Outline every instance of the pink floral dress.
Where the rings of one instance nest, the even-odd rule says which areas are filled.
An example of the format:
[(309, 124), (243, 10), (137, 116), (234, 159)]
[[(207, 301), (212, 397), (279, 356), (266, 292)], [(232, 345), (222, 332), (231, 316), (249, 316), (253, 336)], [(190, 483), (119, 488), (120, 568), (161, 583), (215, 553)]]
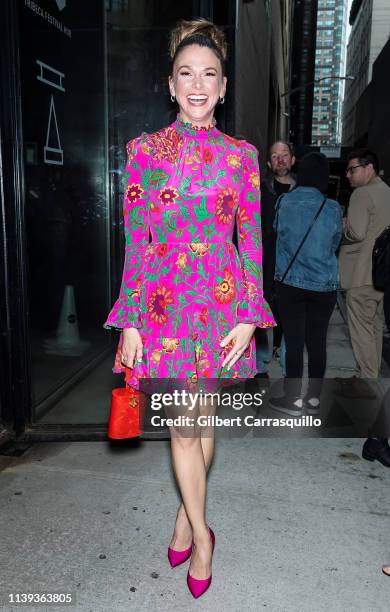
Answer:
[[(178, 117), (174, 123), (152, 134), (144, 133), (128, 143), (125, 175), (124, 218), (126, 243), (124, 267), (120, 294), (104, 324), (104, 328), (138, 327), (143, 343), (143, 359), (127, 372), (127, 383), (138, 389), (139, 378), (184, 378), (193, 382), (201, 378), (249, 378), (256, 373), (254, 336), (247, 349), (229, 371), (221, 363), (234, 344), (220, 348), (220, 342), (237, 323), (251, 323), (263, 328), (273, 327), (275, 323), (262, 291), (262, 254), (260, 204), (260, 184), (257, 149), (245, 141), (235, 139), (219, 131), (215, 126), (196, 128)], [(121, 333), (113, 372), (126, 372), (120, 360), (122, 337)], [(237, 225), (238, 252), (232, 241), (235, 220)]]

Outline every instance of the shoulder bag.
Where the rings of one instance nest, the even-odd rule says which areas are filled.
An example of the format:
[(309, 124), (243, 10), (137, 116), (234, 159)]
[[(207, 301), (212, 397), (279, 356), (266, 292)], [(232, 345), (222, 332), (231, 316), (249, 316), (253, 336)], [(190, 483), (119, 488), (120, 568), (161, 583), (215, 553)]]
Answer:
[[(283, 283), (287, 275), (298, 255), (304, 244), (314, 225), (323, 209), (326, 202), (327, 197), (325, 196), (316, 214), (312, 220), (309, 227), (306, 232), (297, 249), (295, 253), (291, 259), (287, 267), (280, 280), (276, 281), (274, 288), (272, 297), (272, 301), (277, 300), (277, 290), (278, 284)], [(277, 204), (277, 210), (276, 235), (278, 232), (279, 210), (281, 201), (286, 194), (283, 194), (280, 198)]]

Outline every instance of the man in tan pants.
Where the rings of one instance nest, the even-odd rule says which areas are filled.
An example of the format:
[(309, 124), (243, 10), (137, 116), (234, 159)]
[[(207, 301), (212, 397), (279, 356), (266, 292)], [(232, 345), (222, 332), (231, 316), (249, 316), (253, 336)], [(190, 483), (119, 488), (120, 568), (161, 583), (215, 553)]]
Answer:
[[(379, 167), (377, 156), (371, 150), (361, 149), (351, 153), (348, 159), (347, 176), (354, 191), (350, 199), (339, 260), (341, 288), (346, 289), (347, 296), (346, 300), (348, 323), (352, 346), (357, 365), (357, 376), (348, 379), (342, 387), (341, 395), (348, 397), (375, 397), (374, 392), (363, 379), (377, 379), (380, 371), (382, 351), (383, 325), (383, 301), (384, 293), (375, 289), (372, 280), (372, 253), (375, 240), (390, 223), (390, 189), (378, 175)], [(370, 438), (365, 445), (372, 446), (375, 440), (382, 440), (381, 445), (374, 444), (372, 454), (370, 449), (366, 458), (378, 459), (390, 468), (390, 449), (386, 439)]]

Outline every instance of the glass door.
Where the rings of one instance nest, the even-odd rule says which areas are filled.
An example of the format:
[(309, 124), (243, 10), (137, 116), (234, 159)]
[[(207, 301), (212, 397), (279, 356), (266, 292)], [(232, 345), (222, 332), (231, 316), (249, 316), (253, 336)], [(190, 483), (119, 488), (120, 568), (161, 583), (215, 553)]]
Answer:
[(34, 424), (81, 423), (105, 423), (107, 415), (107, 393), (105, 385), (110, 382), (110, 368), (102, 366), (111, 351), (112, 340), (102, 327), (110, 301), (110, 249), (111, 219), (107, 186), (107, 126), (105, 32), (105, 9), (103, 1), (45, 0), (34, 2), (20, 0), (18, 5), (24, 178), (24, 223), (25, 227), (28, 322), (31, 374), (32, 420)]

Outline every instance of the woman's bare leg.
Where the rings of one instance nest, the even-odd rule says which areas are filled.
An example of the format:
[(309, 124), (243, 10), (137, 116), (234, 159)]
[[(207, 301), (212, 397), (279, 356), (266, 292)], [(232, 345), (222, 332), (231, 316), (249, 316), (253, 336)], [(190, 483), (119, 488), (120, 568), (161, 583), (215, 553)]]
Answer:
[[(187, 549), (191, 545), (193, 534), (191, 524), (188, 518), (183, 502), (181, 502), (177, 511), (176, 521), (173, 535), (169, 546), (174, 549), (180, 551)], [(214, 437), (207, 437), (201, 436), (201, 446), (206, 472), (207, 473), (211, 464), (214, 453)]]
[[(170, 547), (180, 551), (187, 549), (191, 544), (193, 535), (191, 523), (190, 524), (184, 504), (181, 502), (177, 511), (175, 527)], [(202, 452), (206, 471), (206, 477), (213, 458), (215, 444), (214, 427), (202, 427), (200, 430)], [(211, 399), (207, 399), (204, 403), (198, 402), (196, 409), (196, 415), (209, 416), (216, 413)]]
[[(211, 544), (210, 535), (205, 517), (205, 507), (207, 474), (214, 455), (214, 427), (201, 427), (197, 426), (193, 429), (186, 431), (187, 437), (181, 436), (185, 431), (171, 431), (172, 461), (182, 498), (178, 511), (174, 534), (170, 546), (176, 550), (184, 550), (190, 546), (193, 540), (194, 546), (190, 567), (191, 575), (201, 580), (210, 576), (211, 566)], [(215, 413), (215, 407), (209, 399), (206, 403), (198, 402), (193, 416), (208, 416)]]
[(211, 558), (212, 548), (209, 530), (205, 518), (206, 479), (207, 475), (200, 436), (189, 437), (171, 436), (172, 462), (188, 518), (192, 527), (194, 547), (190, 567), (190, 572), (193, 577), (199, 579), (206, 579), (211, 573)]

